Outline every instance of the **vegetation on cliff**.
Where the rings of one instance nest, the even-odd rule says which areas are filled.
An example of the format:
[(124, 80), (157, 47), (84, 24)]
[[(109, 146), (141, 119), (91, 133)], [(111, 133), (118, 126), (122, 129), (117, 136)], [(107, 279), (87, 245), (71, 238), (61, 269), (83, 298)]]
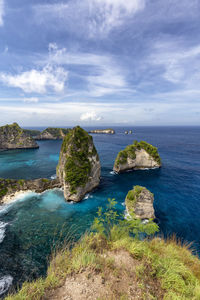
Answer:
[[(96, 156), (97, 160), (99, 160), (97, 152), (95, 146), (94, 146), (92, 137), (84, 130), (81, 127), (77, 126), (66, 135), (63, 141), (60, 154), (60, 158), (59, 163), (57, 167), (57, 175), (62, 177), (64, 172), (64, 180), (69, 184), (71, 193), (75, 194), (78, 187), (84, 187), (88, 181), (91, 173), (92, 166), (92, 162), (91, 157)], [(63, 158), (64, 160), (64, 170), (63, 169)]]
[(132, 145), (128, 145), (125, 149), (119, 152), (116, 159), (115, 164), (117, 166), (120, 164), (125, 164), (127, 163), (127, 159), (130, 158), (133, 160), (136, 159), (136, 151), (139, 150), (144, 149), (160, 166), (161, 162), (161, 159), (158, 153), (158, 152), (157, 148), (148, 143), (144, 141), (139, 141), (141, 142), (135, 141), (134, 142)]
[[(52, 259), (49, 266), (46, 278), (42, 278), (30, 283), (24, 283), (23, 287), (17, 294), (8, 296), (5, 300), (20, 300), (61, 299), (67, 295), (73, 299), (107, 299), (117, 299), (121, 300), (132, 299), (150, 299), (183, 300), (192, 299), (196, 300), (200, 298), (200, 262), (198, 258), (192, 254), (187, 245), (178, 243), (175, 238), (166, 240), (154, 237), (142, 240), (138, 239), (138, 235), (132, 235), (132, 229), (134, 226), (130, 221), (124, 220), (120, 220), (114, 206), (116, 201), (110, 200), (106, 211), (99, 211), (98, 216), (95, 220), (92, 232), (87, 234), (78, 242), (72, 247), (67, 246), (52, 255)], [(154, 227), (147, 234), (153, 234), (156, 228)], [(140, 231), (144, 231), (147, 225), (143, 224)]]
[(34, 138), (38, 140), (53, 139), (62, 139), (66, 136), (65, 135), (69, 133), (70, 129), (62, 128), (57, 128), (49, 127), (47, 128), (38, 134), (38, 135)]
[(31, 136), (31, 135), (26, 132), (28, 131), (24, 131), (17, 123), (13, 123), (13, 124), (0, 127), (0, 150), (15, 149), (21, 149), (34, 148), (38, 148), (38, 146), (37, 144)]

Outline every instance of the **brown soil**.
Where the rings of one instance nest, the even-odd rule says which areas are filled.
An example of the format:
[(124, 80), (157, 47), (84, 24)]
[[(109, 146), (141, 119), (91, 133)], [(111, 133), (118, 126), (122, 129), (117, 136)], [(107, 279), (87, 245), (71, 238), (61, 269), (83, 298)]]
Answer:
[(152, 292), (152, 288), (147, 286), (140, 286), (136, 273), (136, 268), (140, 262), (131, 257), (129, 253), (123, 250), (115, 252), (108, 252), (102, 256), (105, 260), (105, 265), (101, 272), (97, 272), (93, 270), (89, 269), (84, 270), (80, 273), (68, 276), (63, 286), (57, 289), (45, 298), (48, 300), (96, 300), (121, 300), (152, 299), (148, 291), (150, 289)]

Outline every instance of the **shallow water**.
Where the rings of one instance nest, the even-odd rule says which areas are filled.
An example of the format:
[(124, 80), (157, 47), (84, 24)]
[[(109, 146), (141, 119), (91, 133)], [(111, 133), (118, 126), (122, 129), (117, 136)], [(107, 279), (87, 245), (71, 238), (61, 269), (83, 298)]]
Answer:
[[(61, 242), (65, 239), (77, 238), (90, 227), (99, 206), (105, 206), (108, 197), (117, 199), (119, 211), (124, 212), (124, 200), (128, 190), (137, 184), (145, 186), (153, 192), (155, 196), (154, 207), (161, 231), (166, 236), (174, 233), (185, 241), (193, 241), (196, 249), (200, 254), (200, 220), (199, 216), (200, 210), (200, 127), (181, 128), (175, 127), (168, 128), (164, 127), (160, 128), (146, 127), (126, 128), (133, 130), (134, 135), (124, 135), (125, 128), (118, 127), (116, 135), (93, 135), (94, 141), (100, 156), (102, 167), (102, 176), (101, 183), (98, 189), (86, 196), (86, 200), (76, 204), (66, 203), (61, 190), (48, 191), (40, 195), (32, 193), (12, 204), (0, 209), (0, 252), (0, 292), (3, 280), (10, 278), (9, 285), (12, 281), (14, 285), (19, 284), (28, 279), (35, 278), (40, 275), (45, 275), (47, 263), (47, 258), (57, 242)], [(40, 149), (20, 151), (12, 151), (0, 153), (0, 177), (11, 178), (32, 178), (45, 177), (49, 178), (55, 174), (55, 170), (59, 156), (61, 141), (39, 141)], [(138, 171), (117, 175), (112, 172), (112, 168), (117, 152), (130, 143), (135, 139), (147, 141), (158, 147), (162, 160), (163, 165), (161, 169)], [(8, 289), (6, 283), (3, 290)]]

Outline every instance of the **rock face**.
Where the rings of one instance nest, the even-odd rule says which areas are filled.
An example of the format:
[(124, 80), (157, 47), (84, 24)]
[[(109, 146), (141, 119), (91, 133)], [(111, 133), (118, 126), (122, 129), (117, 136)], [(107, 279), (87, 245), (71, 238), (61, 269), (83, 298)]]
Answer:
[(24, 149), (35, 148), (39, 148), (39, 147), (32, 137), (20, 127), (17, 123), (13, 123), (13, 124), (0, 127), (0, 151), (4, 150), (15, 149)]
[(119, 173), (131, 170), (150, 168), (154, 168), (161, 167), (161, 160), (156, 147), (153, 146), (143, 141), (139, 142), (135, 141), (134, 144), (128, 146), (123, 150), (119, 152), (115, 161), (113, 169), (115, 172)]
[(126, 207), (128, 214), (129, 214), (133, 213), (136, 218), (145, 219), (153, 219), (155, 218), (154, 207), (153, 209), (154, 196), (151, 192), (144, 187), (139, 186), (135, 186), (133, 189), (129, 191), (126, 197), (125, 201)]
[(21, 180), (12, 179), (0, 179), (0, 204), (4, 202), (3, 200), (4, 196), (7, 196), (19, 191), (25, 191), (29, 190), (34, 191), (40, 193), (46, 190), (56, 188), (61, 188), (61, 184), (59, 180), (58, 179), (52, 180), (42, 178), (38, 179), (32, 180), (26, 180), (20, 179)]
[(47, 128), (38, 135), (37, 134), (34, 138), (37, 140), (59, 140), (64, 138), (66, 134), (70, 131), (70, 129), (58, 128)]
[(101, 129), (103, 130), (100, 129), (92, 130), (87, 133), (103, 134), (115, 134), (115, 130), (114, 130), (110, 128), (108, 129)]
[(60, 154), (59, 162), (57, 168), (57, 175), (64, 189), (64, 196), (67, 201), (72, 201), (77, 202), (83, 199), (84, 195), (88, 192), (92, 190), (99, 185), (100, 179), (101, 168), (99, 158), (91, 136), (88, 133), (78, 126), (77, 126), (66, 135), (63, 141)]

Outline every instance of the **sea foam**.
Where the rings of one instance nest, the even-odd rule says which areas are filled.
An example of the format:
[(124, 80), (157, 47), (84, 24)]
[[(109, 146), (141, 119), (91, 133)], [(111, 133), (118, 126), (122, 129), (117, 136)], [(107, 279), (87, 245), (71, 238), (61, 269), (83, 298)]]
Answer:
[(8, 291), (9, 287), (11, 286), (13, 281), (13, 277), (9, 275), (7, 275), (0, 278), (0, 296), (4, 294), (4, 293)]
[(6, 229), (5, 229), (8, 223), (4, 223), (0, 221), (0, 243), (2, 243), (2, 241), (3, 241), (5, 237), (5, 233)]

